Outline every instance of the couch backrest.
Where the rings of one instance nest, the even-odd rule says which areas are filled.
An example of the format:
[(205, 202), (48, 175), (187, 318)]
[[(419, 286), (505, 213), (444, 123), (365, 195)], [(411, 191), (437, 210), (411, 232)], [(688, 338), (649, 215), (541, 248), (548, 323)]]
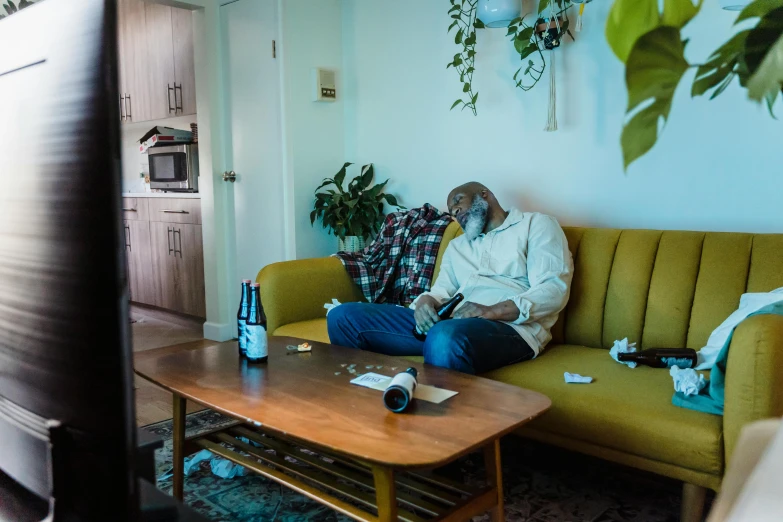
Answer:
[[(615, 340), (626, 337), (640, 347), (677, 347), (702, 348), (715, 328), (738, 307), (740, 295), (747, 292), (766, 292), (783, 286), (783, 234), (766, 234), (610, 229), (563, 227), (575, 262), (575, 270), (569, 302), (552, 331), (553, 343), (575, 344), (599, 348), (610, 348)], [(437, 259), (436, 276), (448, 241), (461, 234), (458, 224), (452, 223), (446, 231)]]

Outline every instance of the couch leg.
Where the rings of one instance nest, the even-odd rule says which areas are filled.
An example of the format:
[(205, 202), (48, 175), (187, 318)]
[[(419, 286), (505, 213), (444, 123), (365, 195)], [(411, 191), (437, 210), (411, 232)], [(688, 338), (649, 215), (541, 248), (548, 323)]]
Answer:
[(702, 520), (706, 495), (706, 488), (688, 483), (683, 483), (683, 489), (681, 511), (681, 522), (701, 522)]

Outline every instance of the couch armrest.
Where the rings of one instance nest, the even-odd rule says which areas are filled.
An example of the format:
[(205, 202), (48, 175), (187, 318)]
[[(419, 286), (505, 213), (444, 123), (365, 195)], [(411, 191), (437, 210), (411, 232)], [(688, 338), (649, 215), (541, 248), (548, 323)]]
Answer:
[(325, 317), (326, 311), (322, 306), (335, 298), (342, 302), (364, 301), (361, 291), (347, 273), (339, 259), (331, 257), (281, 262), (268, 265), (259, 272), (256, 280), (260, 285), (260, 293), (268, 323), (268, 332), (273, 333), (277, 328), (291, 323)]
[(746, 424), (761, 419), (783, 415), (783, 332), (783, 315), (764, 314), (749, 317), (736, 328), (731, 343), (726, 369), (724, 417), (724, 429), (725, 461), (729, 461), (742, 429)]

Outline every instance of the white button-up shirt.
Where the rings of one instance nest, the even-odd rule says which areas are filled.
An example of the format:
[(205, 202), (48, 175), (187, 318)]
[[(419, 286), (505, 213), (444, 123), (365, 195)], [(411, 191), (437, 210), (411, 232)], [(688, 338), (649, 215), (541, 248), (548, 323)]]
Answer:
[[(555, 218), (539, 213), (524, 213), (512, 208), (503, 224), (497, 228), (470, 241), (463, 234), (450, 242), (443, 257), (439, 275), (430, 291), (421, 295), (430, 295), (441, 304), (457, 293), (462, 293), (465, 298), (462, 304), (469, 302), (490, 306), (509, 300), (515, 303), (520, 313), (516, 320), (509, 323), (538, 355), (551, 338), (550, 330), (568, 300), (573, 270), (573, 263), (565, 235)], [(410, 306), (415, 309), (416, 300)]]

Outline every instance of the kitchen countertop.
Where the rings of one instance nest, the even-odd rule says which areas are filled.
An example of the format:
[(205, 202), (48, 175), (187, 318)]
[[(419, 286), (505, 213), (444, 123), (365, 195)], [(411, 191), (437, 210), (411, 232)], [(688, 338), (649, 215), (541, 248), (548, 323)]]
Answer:
[(201, 199), (200, 193), (179, 193), (175, 192), (157, 193), (129, 193), (123, 192), (121, 197), (140, 198), (168, 198), (191, 199)]

